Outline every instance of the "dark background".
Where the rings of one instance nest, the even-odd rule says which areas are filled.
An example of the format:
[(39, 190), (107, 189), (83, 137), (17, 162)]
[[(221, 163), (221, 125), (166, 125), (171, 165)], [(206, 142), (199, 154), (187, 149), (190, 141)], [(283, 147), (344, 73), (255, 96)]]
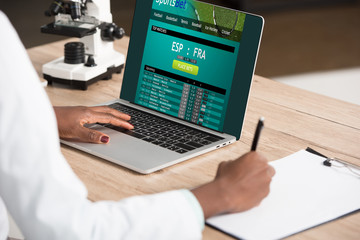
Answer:
[[(262, 15), (265, 19), (265, 27), (256, 70), (256, 74), (267, 77), (280, 76), (307, 72), (356, 67), (360, 66), (360, 0), (354, 0), (241, 0), (214, 0), (206, 2), (212, 2), (224, 6), (238, 9)], [(1, 0), (0, 9), (7, 14), (18, 33), (26, 48), (32, 47), (65, 38), (64, 37), (40, 33), (40, 26), (52, 22), (53, 18), (44, 17), (44, 11), (48, 8), (52, 1), (42, 0), (23, 0), (11, 1)], [(130, 35), (132, 19), (135, 4), (135, 0), (112, 0), (111, 5), (114, 22), (125, 29), (126, 33)]]

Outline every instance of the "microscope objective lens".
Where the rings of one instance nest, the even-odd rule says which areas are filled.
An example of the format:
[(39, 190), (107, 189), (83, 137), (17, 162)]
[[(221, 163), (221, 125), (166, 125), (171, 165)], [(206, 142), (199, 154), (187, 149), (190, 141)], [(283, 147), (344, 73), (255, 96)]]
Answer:
[(79, 2), (71, 2), (70, 5), (71, 16), (73, 20), (77, 20), (80, 19), (81, 15), (82, 15), (81, 12), (81, 6)]

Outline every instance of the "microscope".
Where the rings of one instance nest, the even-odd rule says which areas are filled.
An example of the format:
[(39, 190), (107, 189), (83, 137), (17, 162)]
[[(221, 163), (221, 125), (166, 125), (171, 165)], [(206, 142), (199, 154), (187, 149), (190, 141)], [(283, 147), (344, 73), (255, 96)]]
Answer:
[(124, 55), (114, 50), (113, 40), (120, 39), (125, 35), (125, 31), (112, 22), (112, 15), (110, 11), (110, 0), (54, 0), (45, 14), (50, 17), (55, 16), (54, 22), (41, 27), (41, 32), (46, 33), (80, 38), (79, 42), (70, 42), (65, 44), (64, 57), (59, 58), (43, 65), (43, 77), (47, 80), (49, 85), (55, 82), (69, 85), (86, 91), (89, 85), (100, 80), (106, 80), (111, 79), (113, 73), (121, 73), (124, 66), (125, 60)]

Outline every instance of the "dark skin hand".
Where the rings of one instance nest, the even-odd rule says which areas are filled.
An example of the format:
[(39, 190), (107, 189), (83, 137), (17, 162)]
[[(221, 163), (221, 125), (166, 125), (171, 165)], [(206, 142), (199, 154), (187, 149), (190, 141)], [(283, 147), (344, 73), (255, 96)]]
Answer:
[(84, 124), (101, 123), (107, 123), (127, 129), (134, 129), (133, 125), (127, 122), (132, 118), (128, 115), (106, 106), (90, 107), (86, 107), (78, 106), (76, 107), (54, 107), (55, 114), (57, 119), (59, 135), (61, 139), (72, 141), (88, 142), (93, 143), (107, 143), (110, 141), (110, 137), (107, 135), (98, 131), (84, 127)]
[(235, 160), (220, 163), (215, 179), (213, 181), (192, 190), (192, 192), (196, 197), (202, 207), (204, 213), (205, 219), (223, 213), (233, 213), (245, 211), (259, 205), (263, 198), (264, 198), (268, 195), (270, 190), (269, 186), (275, 171), (273, 167), (269, 165), (265, 157), (256, 152), (250, 152)]

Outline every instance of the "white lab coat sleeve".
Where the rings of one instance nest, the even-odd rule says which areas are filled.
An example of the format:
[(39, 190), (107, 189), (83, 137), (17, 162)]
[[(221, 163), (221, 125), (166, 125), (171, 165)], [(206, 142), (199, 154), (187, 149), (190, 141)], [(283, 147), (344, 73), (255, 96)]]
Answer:
[(192, 205), (180, 190), (145, 196), (133, 197), (119, 202), (105, 201), (92, 203), (87, 198), (87, 189), (74, 173), (62, 155), (60, 149), (55, 114), (44, 90), (41, 86), (37, 75), (16, 33), (4, 14), (0, 12), (0, 29), (1, 33), (0, 46), (0, 195), (9, 211), (19, 226), (26, 239), (33, 240), (82, 239), (86, 240), (97, 239), (101, 240), (122, 239), (200, 239), (202, 229)]
[(9, 228), (9, 223), (6, 209), (2, 200), (0, 196), (0, 240), (6, 240), (8, 236)]

